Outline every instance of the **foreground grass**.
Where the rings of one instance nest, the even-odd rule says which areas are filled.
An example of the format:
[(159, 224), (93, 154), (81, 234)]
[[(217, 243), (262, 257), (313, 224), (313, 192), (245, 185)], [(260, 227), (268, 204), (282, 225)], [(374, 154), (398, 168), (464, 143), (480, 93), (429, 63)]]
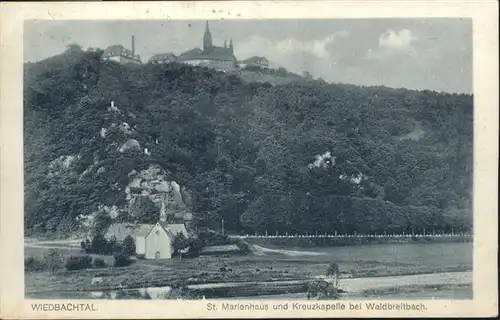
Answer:
[[(331, 262), (340, 266), (340, 278), (377, 277), (472, 270), (472, 246), (468, 244), (451, 243), (432, 244), (368, 245), (314, 249), (320, 255), (289, 255), (274, 253), (259, 255), (247, 255), (218, 257), (206, 256), (191, 259), (149, 260), (137, 260), (130, 266), (118, 268), (108, 267), (74, 271), (59, 270), (52, 275), (45, 271), (25, 272), (25, 291), (28, 297), (41, 298), (88, 297), (88, 291), (113, 290), (119, 288), (134, 288), (226, 282), (256, 282), (290, 280), (303, 280), (323, 275)], [(52, 246), (39, 246), (35, 247), (27, 245), (24, 256), (41, 256), (48, 253)], [(79, 248), (58, 245), (53, 247), (63, 255), (81, 255)], [(91, 286), (92, 277), (102, 277), (103, 282), (97, 285)], [(110, 256), (102, 256), (108, 266), (112, 266), (114, 259)], [(411, 290), (402, 295), (412, 295)], [(402, 288), (397, 290), (410, 290)]]
[[(247, 256), (219, 257), (200, 257), (192, 259), (174, 259), (161, 261), (151, 260), (138, 260), (130, 266), (119, 268), (110, 267), (85, 270), (69, 271), (61, 270), (52, 276), (47, 272), (29, 272), (25, 274), (27, 295), (43, 292), (76, 292), (112, 289), (120, 287), (127, 288), (223, 282), (261, 281), (302, 280), (324, 274), (329, 262), (312, 259), (295, 259), (279, 257), (272, 255), (266, 257), (249, 255)], [(438, 268), (408, 263), (353, 260), (335, 261), (340, 265), (341, 278), (403, 275), (412, 274), (472, 270), (468, 265), (455, 265)], [(98, 285), (90, 286), (93, 277), (103, 277), (103, 282)], [(222, 272), (221, 268), (230, 269)]]
[(361, 293), (361, 297), (369, 299), (397, 299), (397, 300), (414, 298), (423, 299), (473, 299), (473, 289), (471, 284), (438, 284), (434, 285), (410, 285), (387, 288), (365, 290)]

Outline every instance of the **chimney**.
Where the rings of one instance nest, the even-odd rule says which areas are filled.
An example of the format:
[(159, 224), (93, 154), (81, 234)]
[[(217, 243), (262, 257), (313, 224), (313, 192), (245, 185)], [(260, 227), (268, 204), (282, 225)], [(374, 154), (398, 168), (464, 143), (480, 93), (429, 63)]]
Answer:
[(135, 55), (135, 37), (136, 36), (132, 35), (132, 47), (131, 51), (132, 49), (132, 54)]

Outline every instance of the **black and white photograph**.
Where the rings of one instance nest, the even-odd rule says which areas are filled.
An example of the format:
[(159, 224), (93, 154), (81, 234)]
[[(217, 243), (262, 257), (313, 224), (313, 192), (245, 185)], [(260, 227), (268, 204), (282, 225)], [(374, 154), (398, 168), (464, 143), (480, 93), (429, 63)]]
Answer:
[(269, 299), (472, 299), (472, 203), (473, 151), (472, 20), (468, 19), (334, 19), (330, 20), (303, 20), (71, 21), (25, 21), (24, 48), (25, 295), (30, 298), (157, 299), (250, 298)]
[(38, 4), (0, 7), (2, 20), (9, 11), (12, 24), (2, 23), (1, 50), (1, 246), (2, 317), (82, 318), (303, 317), (335, 317), (491, 314), (498, 305), (491, 288), (496, 282), (497, 235), (498, 145), (498, 93), (496, 43), (487, 41), (497, 30), (483, 6), (415, 4), (413, 14), (403, 13), (403, 7), (386, 3), (384, 7), (359, 1), (332, 7), (316, 2), (309, 7), (299, 2), (246, 3), (212, 2)]

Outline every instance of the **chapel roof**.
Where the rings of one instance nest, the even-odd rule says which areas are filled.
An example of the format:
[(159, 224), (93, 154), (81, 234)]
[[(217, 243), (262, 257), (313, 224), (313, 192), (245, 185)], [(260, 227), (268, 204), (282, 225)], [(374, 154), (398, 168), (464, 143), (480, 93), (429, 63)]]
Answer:
[(108, 239), (114, 236), (118, 241), (122, 241), (129, 235), (133, 237), (145, 237), (146, 235), (151, 229), (155, 225), (151, 224), (144, 224), (122, 223), (113, 223), (108, 229), (105, 235)]
[(211, 52), (205, 53), (200, 49), (196, 48), (183, 53), (179, 56), (179, 60), (183, 61), (192, 60), (211, 60), (232, 61), (236, 61), (236, 59), (230, 48), (228, 48), (213, 46)]
[(186, 229), (184, 224), (167, 224), (167, 223), (163, 221), (158, 221), (159, 224), (169, 236), (170, 237), (172, 238), (179, 233), (183, 233), (187, 238), (188, 234), (186, 234)]
[(198, 48), (194, 48), (194, 49), (189, 50), (179, 55), (178, 59), (181, 60), (192, 60), (198, 58), (201, 54), (202, 56), (202, 50)]

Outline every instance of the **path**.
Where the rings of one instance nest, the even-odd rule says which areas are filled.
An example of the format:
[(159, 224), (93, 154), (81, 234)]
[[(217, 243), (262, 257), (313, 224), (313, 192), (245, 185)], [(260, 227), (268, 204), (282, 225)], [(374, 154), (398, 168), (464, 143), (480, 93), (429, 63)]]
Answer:
[(79, 247), (80, 245), (81, 240), (57, 240), (45, 241), (41, 241), (34, 239), (26, 240), (25, 238), (24, 246), (26, 247), (37, 248), (62, 248), (75, 247)]
[(408, 285), (426, 285), (449, 284), (472, 284), (472, 272), (455, 272), (441, 273), (425, 274), (411, 275), (397, 276), (381, 277), (363, 278), (341, 279), (340, 282), (340, 288), (350, 293), (353, 292), (361, 292), (368, 289), (375, 289)]
[[(472, 283), (472, 272), (450, 272), (446, 273), (439, 273), (396, 276), (382, 277), (362, 278), (340, 279), (340, 289), (341, 289), (349, 293), (354, 293), (361, 292), (368, 289), (375, 289), (408, 285), (427, 285), (450, 284), (468, 284)], [(235, 287), (244, 284), (263, 284), (266, 282), (228, 283), (220, 283), (202, 284), (190, 285), (189, 288), (196, 289), (201, 289), (227, 287)], [(302, 280), (292, 280), (288, 281), (280, 281), (279, 284), (297, 284), (303, 282)]]

